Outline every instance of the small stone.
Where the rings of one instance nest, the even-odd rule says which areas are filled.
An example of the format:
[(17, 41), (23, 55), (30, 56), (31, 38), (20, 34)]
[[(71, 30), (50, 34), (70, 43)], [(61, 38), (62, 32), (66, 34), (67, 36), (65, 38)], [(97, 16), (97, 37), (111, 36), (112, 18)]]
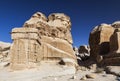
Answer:
[(57, 81), (59, 79), (55, 78), (54, 77), (54, 81)]
[(74, 75), (72, 78), (72, 79), (76, 79), (78, 77)]
[(84, 76), (79, 80), (86, 80), (87, 79), (86, 76)]
[(92, 79), (96, 78), (96, 75), (94, 74), (86, 74), (86, 78), (91, 78)]

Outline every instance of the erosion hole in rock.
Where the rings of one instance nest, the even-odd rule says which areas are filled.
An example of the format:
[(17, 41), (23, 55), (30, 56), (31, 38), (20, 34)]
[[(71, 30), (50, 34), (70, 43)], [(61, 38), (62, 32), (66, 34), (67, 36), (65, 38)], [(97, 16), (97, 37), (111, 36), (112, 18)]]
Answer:
[(104, 42), (100, 44), (100, 50), (99, 54), (101, 55), (105, 55), (109, 53), (110, 51), (110, 43), (108, 42)]

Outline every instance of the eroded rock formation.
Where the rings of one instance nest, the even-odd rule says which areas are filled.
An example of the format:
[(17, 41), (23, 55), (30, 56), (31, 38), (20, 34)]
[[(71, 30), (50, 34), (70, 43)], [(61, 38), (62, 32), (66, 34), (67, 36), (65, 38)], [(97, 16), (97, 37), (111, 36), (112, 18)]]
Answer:
[(101, 24), (101, 25), (95, 27), (90, 34), (89, 41), (90, 47), (91, 51), (90, 49), (91, 58), (98, 61), (100, 60), (100, 56), (98, 55), (104, 55), (108, 53), (109, 53), (110, 49), (110, 45), (109, 44), (110, 38), (114, 31), (114, 28), (110, 25), (105, 24)]
[(90, 50), (89, 46), (85, 45), (81, 46), (80, 46), (78, 50), (79, 54), (78, 57), (80, 57), (82, 61), (84, 61), (88, 59), (90, 55)]
[(120, 40), (119, 42), (120, 36), (120, 28), (116, 28), (118, 29), (115, 29), (114, 34), (111, 36), (110, 41), (110, 53), (109, 51), (108, 55), (104, 56), (104, 58), (102, 62), (104, 65), (120, 65), (119, 62), (120, 64)]
[(119, 46), (120, 48), (120, 43), (119, 38), (120, 40), (119, 36), (120, 38), (120, 28), (119, 30), (120, 26), (120, 22), (118, 20), (116, 23), (115, 21), (112, 25), (104, 24), (103, 24), (94, 28), (92, 32), (90, 34), (89, 42), (91, 50), (90, 53), (91, 53), (91, 57), (92, 59), (97, 61), (97, 63), (99, 63), (103, 65), (120, 65), (119, 62), (120, 64), (120, 50)]
[(1, 42), (0, 40), (0, 62), (5, 62), (9, 60), (10, 60), (10, 56), (9, 53), (11, 44), (9, 43)]
[(12, 55), (11, 60), (12, 64), (11, 65), (13, 69), (22, 67), (24, 68), (28, 66), (39, 65), (40, 62), (43, 61), (51, 61), (60, 62), (61, 60), (65, 62), (66, 64), (71, 63), (71, 65), (75, 65), (76, 63), (76, 57), (72, 48), (72, 38), (70, 30), (71, 30), (71, 25), (70, 18), (64, 14), (62, 13), (54, 13), (49, 15), (47, 20), (44, 14), (38, 12), (34, 14), (29, 20), (24, 23), (23, 28), (16, 28), (12, 30), (12, 34), (13, 44), (11, 48), (11, 53)]

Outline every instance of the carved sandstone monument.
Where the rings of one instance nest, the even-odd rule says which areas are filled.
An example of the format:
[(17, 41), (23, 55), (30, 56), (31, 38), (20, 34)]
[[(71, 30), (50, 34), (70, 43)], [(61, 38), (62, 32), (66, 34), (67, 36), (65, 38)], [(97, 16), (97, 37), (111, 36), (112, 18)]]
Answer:
[(120, 46), (119, 42), (120, 43), (119, 39), (120, 35), (119, 36), (120, 32), (120, 28), (119, 30), (120, 26), (120, 23), (118, 22), (116, 22), (111, 25), (106, 24), (102, 24), (94, 28), (92, 32), (90, 34), (89, 42), (91, 50), (90, 52), (91, 54), (91, 58), (97, 62), (97, 63), (101, 63), (103, 65), (120, 65), (119, 62), (120, 64)]
[(38, 12), (34, 14), (29, 20), (25, 22), (22, 28), (15, 28), (12, 30), (12, 34), (13, 44), (12, 44), (10, 52), (11, 56), (11, 68), (14, 69), (22, 69), (28, 67), (35, 67), (39, 65), (41, 61), (49, 61), (47, 62), (53, 61), (59, 63), (57, 62), (63, 61), (66, 63), (64, 64), (69, 64), (73, 66), (74, 65), (76, 64), (76, 57), (72, 48), (72, 43), (73, 43), (71, 34), (70, 29), (71, 31), (71, 25), (70, 18), (66, 15), (62, 13), (54, 13), (49, 15), (47, 20), (44, 14)]

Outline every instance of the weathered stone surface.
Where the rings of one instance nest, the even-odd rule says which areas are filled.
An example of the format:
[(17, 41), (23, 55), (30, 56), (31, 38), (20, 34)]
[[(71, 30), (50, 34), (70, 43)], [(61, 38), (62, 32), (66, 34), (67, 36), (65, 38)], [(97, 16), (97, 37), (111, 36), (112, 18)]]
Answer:
[(119, 36), (120, 38), (120, 22), (118, 21), (116, 22), (115, 22), (111, 25), (103, 24), (99, 26), (94, 28), (90, 35), (89, 42), (91, 50), (90, 52), (91, 54), (91, 58), (95, 59), (97, 62), (98, 63), (100, 63), (103, 67), (103, 65), (105, 66), (112, 65), (116, 65), (116, 66), (120, 65), (119, 62), (120, 64), (120, 50), (119, 46), (120, 48), (120, 43), (119, 38), (120, 40)]
[(110, 41), (110, 51), (108, 55), (104, 56), (104, 57), (103, 61), (102, 61), (104, 65), (120, 65), (120, 40), (119, 42), (120, 36), (120, 29), (118, 28), (119, 29), (115, 29), (114, 34), (111, 36)]
[(46, 22), (47, 20), (46, 16), (42, 13), (40, 12), (38, 12), (34, 14), (29, 20), (24, 23), (23, 27), (37, 27), (38, 26), (38, 22)]
[(112, 23), (112, 27), (116, 28), (120, 28), (120, 21), (114, 21), (116, 22)]
[(84, 76), (79, 80), (87, 80), (86, 76)]
[[(12, 39), (14, 40), (13, 45), (11, 48), (11, 53), (12, 55), (11, 60), (12, 64), (10, 65), (14, 68), (12, 69), (19, 67), (24, 68), (27, 66), (32, 66), (33, 64), (36, 65), (36, 64), (41, 62), (42, 61), (54, 61), (59, 62), (62, 60), (67, 64), (71, 63), (72, 66), (76, 64), (76, 57), (74, 54), (74, 52), (72, 46), (72, 38), (70, 30), (71, 30), (71, 25), (70, 18), (64, 14), (62, 13), (54, 13), (50, 15), (49, 14), (48, 20), (42, 13), (38, 12), (37, 11), (28, 21), (27, 20), (23, 26), (23, 28), (17, 28), (12, 30)], [(19, 66), (16, 66), (17, 65)]]
[(120, 28), (115, 30), (113, 35), (111, 36), (110, 43), (110, 52), (112, 53), (113, 52), (112, 56), (113, 55), (120, 56), (120, 39), (119, 41), (120, 37)]
[(14, 69), (22, 69), (26, 67), (30, 67), (28, 66), (34, 67), (35, 64), (33, 63), (39, 63), (41, 60), (43, 56), (41, 53), (40, 48), (41, 50), (40, 43), (40, 37), (37, 29), (33, 28), (15, 28), (17, 29), (13, 29), (12, 32), (12, 38), (14, 42), (13, 43), (10, 50), (11, 58), (11, 68)]
[[(62, 13), (54, 13), (49, 15), (48, 20), (47, 22), (46, 19), (46, 18), (42, 13), (38, 12), (36, 13), (28, 20), (28, 22), (27, 20), (23, 26), (24, 27), (31, 27), (38, 28), (41, 35), (44, 36), (51, 37), (55, 37), (66, 40), (70, 43), (72, 44), (73, 43), (71, 34), (70, 29), (71, 31), (71, 25), (70, 18), (66, 15)], [(33, 16), (35, 15), (39, 15), (37, 14), (42, 15), (44, 16), (36, 17), (38, 18), (34, 17)]]
[(96, 79), (94, 78), (96, 78), (96, 75), (94, 74), (86, 74), (86, 78)]
[(90, 54), (90, 47), (86, 45), (82, 45), (84, 46), (80, 46), (78, 52), (79, 50), (80, 55), (82, 53), (84, 53)]
[(82, 61), (84, 61), (88, 59), (90, 55), (90, 50), (89, 46), (85, 45), (81, 46), (80, 46), (78, 50), (79, 55), (78, 53), (77, 57), (81, 58)]
[(109, 53), (110, 49), (110, 38), (111, 36), (114, 32), (114, 28), (110, 25), (104, 24), (102, 24), (94, 28), (92, 32), (91, 31), (89, 39), (90, 49), (91, 49), (90, 52), (91, 55), (90, 55), (93, 60), (98, 60), (98, 62), (101, 58), (100, 55), (104, 55)]
[(9, 55), (10, 57), (9, 53), (11, 44), (9, 43), (1, 42), (0, 40), (0, 63), (3, 62), (11, 60), (10, 59), (10, 58)]
[(79, 55), (78, 48), (77, 47), (73, 47), (74, 53), (76, 56)]

